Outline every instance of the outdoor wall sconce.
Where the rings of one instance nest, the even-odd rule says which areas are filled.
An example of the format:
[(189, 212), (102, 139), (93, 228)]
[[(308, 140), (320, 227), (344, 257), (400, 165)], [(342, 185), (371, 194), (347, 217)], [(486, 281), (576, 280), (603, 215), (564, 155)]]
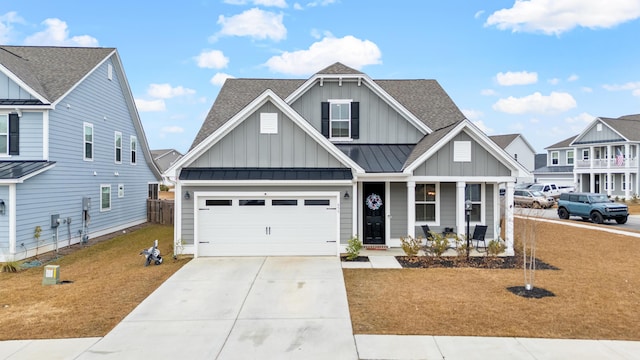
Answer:
[(349, 191), (345, 191), (344, 198), (345, 199), (349, 199), (350, 197), (349, 193), (347, 192)]
[(5, 215), (6, 208), (4, 200), (0, 199), (0, 215)]
[(191, 197), (190, 193), (188, 192), (190, 191), (186, 191), (184, 195), (184, 199), (187, 200), (189, 200)]

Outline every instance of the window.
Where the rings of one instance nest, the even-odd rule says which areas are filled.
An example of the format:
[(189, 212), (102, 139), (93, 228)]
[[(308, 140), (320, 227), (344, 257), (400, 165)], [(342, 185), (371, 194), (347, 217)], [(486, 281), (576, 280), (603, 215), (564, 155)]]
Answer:
[(350, 138), (351, 117), (350, 114), (350, 102), (344, 101), (346, 102), (330, 102), (330, 138)]
[(470, 215), (470, 222), (482, 222), (482, 184), (467, 184), (465, 190), (465, 200), (471, 200), (472, 205), (472, 209)]
[(8, 154), (9, 142), (9, 126), (8, 115), (0, 115), (0, 155), (4, 155)]
[(574, 163), (574, 151), (572, 150), (568, 150), (566, 154), (566, 164), (569, 165), (573, 165)]
[(308, 200), (304, 200), (304, 205), (307, 206), (329, 206), (330, 204), (330, 200), (320, 199), (321, 200), (306, 199)]
[(272, 206), (297, 206), (298, 202), (297, 200), (293, 199), (289, 200), (285, 199), (275, 199), (273, 200), (272, 201)]
[(84, 137), (84, 160), (91, 161), (93, 160), (93, 149), (94, 137), (93, 124), (88, 123), (84, 123), (84, 131), (83, 129)]
[(222, 199), (216, 200), (218, 199), (214, 199), (210, 200), (205, 200), (205, 205), (208, 206), (232, 206), (232, 200), (230, 199)]
[(437, 184), (416, 184), (415, 191), (415, 210), (416, 222), (436, 222), (436, 214), (438, 195), (438, 188)]
[(589, 150), (587, 149), (583, 149), (582, 152), (582, 159), (585, 160), (589, 160)]
[(107, 211), (111, 209), (111, 186), (109, 185), (100, 185), (100, 211)]
[(115, 150), (115, 163), (121, 164), (122, 160), (122, 133), (120, 132), (115, 132), (114, 146)]
[(150, 199), (157, 200), (158, 198), (159, 188), (159, 184), (155, 183), (151, 183), (149, 184), (148, 185), (148, 198)]
[(608, 190), (615, 191), (615, 187), (614, 176), (610, 174), (611, 175), (605, 176), (605, 190)]
[(135, 136), (131, 136), (130, 139), (131, 158), (130, 159), (131, 164), (136, 164), (137, 160), (137, 139)]
[(118, 184), (118, 198), (120, 198), (124, 197), (124, 184)]
[(261, 200), (263, 199), (259, 200), (239, 200), (239, 206), (264, 206), (265, 204), (265, 200)]
[(558, 151), (555, 151), (551, 152), (551, 165), (559, 165), (559, 153)]

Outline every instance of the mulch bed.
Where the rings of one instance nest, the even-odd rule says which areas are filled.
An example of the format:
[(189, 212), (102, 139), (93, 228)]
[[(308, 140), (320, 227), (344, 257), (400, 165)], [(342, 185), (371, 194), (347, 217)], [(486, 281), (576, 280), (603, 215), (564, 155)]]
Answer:
[(346, 262), (369, 262), (369, 260), (368, 256), (358, 256), (354, 259), (351, 260), (347, 259), (347, 256), (341, 256), (341, 261)]
[[(524, 269), (524, 261), (522, 256), (515, 255), (510, 257), (471, 257), (468, 259), (465, 257), (444, 257), (422, 256), (413, 257), (403, 256), (396, 256), (397, 260), (403, 268), (460, 268), (458, 267), (471, 268), (498, 269)], [(536, 258), (535, 261), (535, 268), (538, 270), (560, 270), (556, 267), (546, 263)]]
[(527, 298), (533, 298), (538, 299), (546, 297), (554, 297), (555, 295), (554, 293), (542, 288), (538, 288), (534, 287), (530, 290), (526, 290), (525, 286), (514, 286), (512, 287), (508, 287), (507, 290), (516, 295)]

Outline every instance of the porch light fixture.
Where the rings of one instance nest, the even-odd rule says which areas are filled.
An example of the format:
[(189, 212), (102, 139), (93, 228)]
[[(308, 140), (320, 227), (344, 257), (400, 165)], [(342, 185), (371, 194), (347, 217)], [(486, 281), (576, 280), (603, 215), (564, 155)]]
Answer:
[(348, 191), (346, 191), (345, 190), (344, 199), (349, 199), (350, 197), (350, 195)]
[(0, 199), (0, 215), (5, 215), (6, 208), (4, 200)]
[(189, 200), (191, 197), (190, 193), (188, 192), (190, 191), (186, 191), (184, 195), (184, 199), (187, 200)]

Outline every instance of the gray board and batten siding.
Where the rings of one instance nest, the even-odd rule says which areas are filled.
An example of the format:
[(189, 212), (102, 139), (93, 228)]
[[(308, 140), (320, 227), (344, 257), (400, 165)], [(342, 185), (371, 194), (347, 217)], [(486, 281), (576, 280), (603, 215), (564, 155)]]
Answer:
[[(461, 132), (425, 161), (424, 163), (417, 167), (413, 173), (414, 176), (475, 176), (479, 177), (488, 176), (511, 176), (511, 171), (498, 159), (464, 132)], [(453, 150), (455, 141), (470, 141), (472, 158), (471, 162), (453, 162)]]
[[(66, 243), (69, 238), (77, 239), (82, 225), (82, 196), (90, 197), (92, 202), (90, 213), (89, 236), (96, 232), (107, 232), (111, 229), (122, 228), (129, 224), (146, 222), (146, 199), (148, 195), (148, 183), (158, 181), (147, 165), (146, 155), (141, 144), (142, 134), (137, 134), (118, 77), (118, 72), (114, 71), (112, 80), (107, 80), (107, 68), (108, 60), (91, 74), (62, 100), (62, 104), (50, 112), (49, 145), (49, 159), (56, 162), (55, 167), (17, 185), (17, 243), (26, 242), (35, 246), (33, 235), (35, 226), (42, 226), (41, 242), (51, 243), (55, 230), (50, 227), (50, 215), (59, 214), (61, 218), (71, 217), (71, 225), (61, 225), (58, 230), (60, 243)], [(83, 161), (83, 122), (93, 123), (94, 129), (94, 161)], [(102, 184), (111, 186), (111, 210), (100, 212), (100, 188)], [(116, 164), (114, 154), (114, 131), (122, 132), (122, 164)], [(138, 136), (137, 161), (135, 165), (130, 164), (130, 135)], [(118, 198), (118, 184), (124, 184), (124, 197)], [(29, 150), (21, 143), (21, 152)]]
[[(265, 168), (296, 167), (324, 168), (345, 166), (326, 150), (314, 139), (270, 102), (267, 102), (238, 125), (228, 134), (199, 157), (188, 167), (261, 167)], [(277, 134), (260, 134), (260, 113), (276, 113), (278, 118), (278, 127)]]
[[(182, 192), (189, 191), (192, 195), (196, 192), (228, 192), (231, 199), (234, 193), (247, 192), (259, 192), (263, 193), (284, 192), (289, 192), (295, 197), (296, 193), (307, 192), (339, 192), (343, 195), (345, 191), (351, 192), (352, 187), (343, 185), (335, 186), (301, 186), (297, 185), (285, 186), (230, 186), (182, 186)], [(190, 245), (194, 244), (194, 204), (195, 196), (191, 196), (190, 199), (183, 199), (181, 216), (182, 228), (179, 238), (183, 241), (185, 245)], [(353, 236), (352, 221), (353, 214), (352, 209), (353, 201), (340, 196), (340, 244), (347, 244), (348, 239)], [(242, 236), (240, 229), (238, 236)], [(299, 235), (304, 237), (304, 234)]]
[(27, 91), (23, 89), (16, 83), (6, 75), (4, 73), (0, 73), (0, 99), (14, 99), (30, 100), (35, 98), (30, 95)]
[(416, 144), (424, 135), (417, 128), (362, 82), (359, 87), (356, 81), (343, 80), (341, 86), (335, 81), (324, 81), (322, 86), (317, 83), (302, 96), (290, 105), (315, 128), (321, 132), (321, 103), (330, 100), (349, 99), (359, 103), (360, 123), (359, 138), (349, 143), (360, 144), (374, 143), (379, 144)]
[(390, 204), (389, 213), (391, 214), (390, 227), (390, 237), (393, 238), (398, 239), (407, 235), (407, 225), (408, 221), (407, 206), (407, 191), (408, 191), (406, 183), (402, 182), (390, 182)]
[[(627, 141), (617, 133), (612, 130), (607, 124), (598, 121), (595, 125), (590, 128), (588, 132), (574, 142), (574, 144), (590, 144), (617, 141), (623, 142)], [(597, 131), (597, 127), (601, 124), (601, 131)]]

